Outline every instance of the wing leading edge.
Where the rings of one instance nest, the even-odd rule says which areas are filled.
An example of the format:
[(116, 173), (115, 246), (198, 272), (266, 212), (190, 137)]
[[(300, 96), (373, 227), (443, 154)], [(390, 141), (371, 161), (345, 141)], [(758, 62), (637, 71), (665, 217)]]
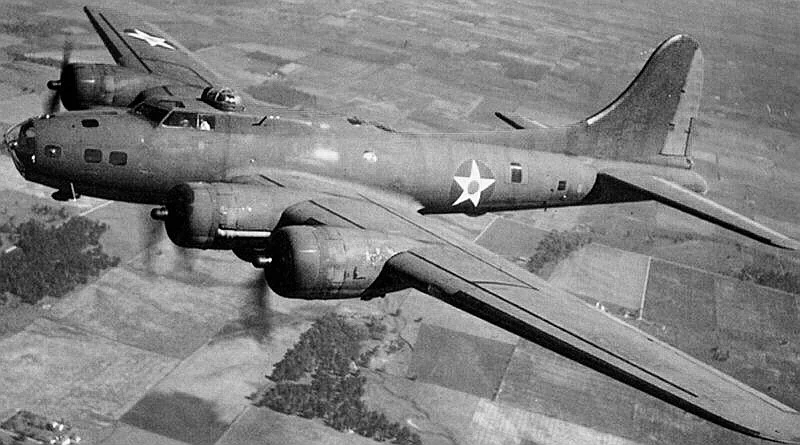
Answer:
[(358, 206), (352, 200), (335, 198), (314, 200), (313, 205), (297, 205), (292, 210), (296, 221), (311, 218), (318, 224), (402, 233), (426, 243), (395, 255), (385, 264), (383, 273), (407, 283), (419, 290), (480, 318), (707, 420), (748, 435), (785, 443), (800, 443), (800, 413), (686, 354), (587, 304), (571, 294), (553, 287), (540, 278), (453, 233), (440, 221), (398, 208), (380, 197), (363, 195)]

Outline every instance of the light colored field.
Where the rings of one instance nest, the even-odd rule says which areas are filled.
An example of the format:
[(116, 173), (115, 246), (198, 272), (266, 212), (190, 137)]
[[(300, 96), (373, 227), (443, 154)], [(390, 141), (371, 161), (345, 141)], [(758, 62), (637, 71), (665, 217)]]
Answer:
[(58, 304), (52, 316), (62, 323), (80, 328), (142, 349), (177, 358), (183, 358), (202, 345), (228, 321), (239, 316), (238, 308), (231, 303), (236, 294), (233, 290), (186, 282), (169, 280), (162, 277), (147, 277), (126, 268), (115, 268), (106, 273), (101, 279), (80, 291), (69, 299), (69, 304)]
[(547, 232), (532, 227), (532, 226), (513, 219), (500, 217), (496, 219), (475, 239), (476, 243), (494, 252), (508, 257), (521, 258), (530, 258), (534, 253), (536, 248), (541, 240), (546, 236)]
[(12, 45), (16, 45), (24, 42), (24, 39), (10, 35), (6, 34), (0, 34), (0, 49)]
[(0, 368), (3, 374), (0, 380), (0, 416), (5, 418), (17, 409), (25, 408), (53, 418), (69, 418), (83, 436), (94, 438), (132, 406), (149, 387), (169, 373), (177, 364), (178, 360), (124, 344), (78, 328), (67, 326), (41, 317), (20, 333), (2, 341), (0, 359)]
[(39, 114), (42, 112), (42, 97), (38, 94), (23, 94), (15, 97), (0, 101), (0, 121), (9, 123), (13, 125), (21, 122), (26, 119)]
[(236, 421), (232, 427), (217, 441), (215, 445), (248, 445), (256, 443), (271, 444), (296, 445), (375, 445), (376, 442), (353, 433), (339, 432), (324, 425), (317, 420), (312, 420), (281, 414), (268, 409), (249, 406)]
[(513, 218), (517, 218), (539, 230), (546, 231), (558, 230), (561, 231), (565, 230), (569, 231), (581, 224), (581, 216), (584, 212), (586, 208), (578, 207), (564, 208), (533, 210), (515, 213)]
[(554, 418), (495, 403), (485, 400), (480, 400), (474, 415), (472, 428), (475, 434), (469, 444), (494, 445), (501, 445), (509, 443), (528, 443), (544, 445), (566, 445), (579, 444), (632, 445), (638, 443), (614, 435), (601, 433), (593, 429), (580, 426)]
[(164, 436), (140, 429), (120, 422), (115, 425), (112, 431), (106, 436), (96, 442), (109, 445), (140, 445), (144, 444), (153, 445), (189, 445), (184, 442), (177, 441)]
[(367, 373), (368, 382), (365, 388), (364, 401), (370, 408), (386, 413), (387, 417), (404, 425), (420, 435), (425, 445), (471, 444), (473, 439), (473, 433), (470, 427), (475, 409), (482, 399), (474, 395), (441, 386), (407, 379), (403, 377), (391, 376), (380, 373)]
[(641, 304), (646, 284), (648, 268), (649, 257), (593, 243), (575, 252), (557, 266), (549, 278), (551, 284), (576, 294), (587, 296), (593, 299), (605, 302), (610, 302), (634, 310), (638, 310)]

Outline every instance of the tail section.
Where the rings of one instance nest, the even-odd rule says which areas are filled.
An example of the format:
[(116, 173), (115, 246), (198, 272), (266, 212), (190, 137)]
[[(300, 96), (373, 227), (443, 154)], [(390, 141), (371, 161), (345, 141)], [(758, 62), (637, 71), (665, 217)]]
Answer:
[(574, 139), (567, 144), (580, 154), (605, 159), (652, 163), (691, 168), (690, 145), (693, 122), (698, 112), (703, 80), (703, 57), (698, 43), (691, 37), (684, 35), (675, 35), (659, 45), (635, 79), (619, 97), (601, 111), (579, 123), (578, 130), (570, 134)]

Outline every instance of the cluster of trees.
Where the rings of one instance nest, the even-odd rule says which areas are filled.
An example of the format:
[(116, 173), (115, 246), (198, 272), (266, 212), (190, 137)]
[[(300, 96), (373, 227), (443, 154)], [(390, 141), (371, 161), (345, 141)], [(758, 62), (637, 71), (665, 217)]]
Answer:
[(317, 369), (327, 369), (340, 375), (349, 371), (349, 364), (352, 359), (358, 357), (360, 348), (360, 342), (366, 338), (365, 328), (347, 323), (342, 317), (335, 314), (329, 313), (319, 319), (306, 331), (301, 335), (299, 341), (290, 349), (286, 353), (282, 360), (275, 365), (272, 374), (267, 377), (276, 382), (288, 380), (294, 381), (307, 374), (313, 373)]
[(59, 226), (49, 226), (37, 220), (33, 219), (14, 227), (16, 249), (6, 254), (0, 254), (0, 295), (10, 293), (19, 297), (23, 302), (34, 304), (46, 296), (59, 297), (73, 289), (76, 285), (86, 283), (90, 277), (96, 276), (103, 270), (117, 265), (120, 259), (111, 257), (104, 252), (99, 243), (100, 236), (105, 232), (107, 226), (84, 217), (73, 217)]
[(782, 260), (774, 255), (764, 254), (760, 254), (755, 256), (752, 262), (744, 266), (739, 273), (739, 278), (746, 281), (752, 281), (758, 284), (800, 295), (800, 273), (797, 265), (788, 264), (788, 260)]
[(530, 257), (527, 263), (528, 270), (534, 273), (539, 273), (547, 264), (555, 264), (568, 257), (574, 251), (579, 249), (592, 241), (592, 234), (588, 232), (566, 231), (557, 231), (555, 230), (550, 232), (544, 237), (535, 250), (534, 255)]
[[(360, 342), (374, 336), (383, 330), (373, 323), (373, 327), (355, 326), (348, 323), (341, 317), (334, 314), (328, 314), (315, 322), (309, 330), (303, 333), (297, 344), (285, 354), (284, 358), (276, 364), (269, 378), (276, 382), (275, 386), (261, 395), (254, 403), (258, 406), (265, 406), (278, 412), (310, 418), (320, 418), (326, 424), (340, 431), (352, 431), (366, 437), (398, 444), (422, 444), (419, 435), (395, 422), (390, 422), (383, 413), (369, 410), (361, 399), (363, 395), (365, 380), (355, 363), (359, 358)], [(310, 383), (299, 383), (298, 380), (310, 375)]]
[(53, 222), (59, 220), (63, 221), (68, 219), (69, 217), (66, 207), (61, 207), (55, 208), (50, 206), (46, 204), (34, 204), (31, 208), (32, 213), (38, 216), (46, 218), (46, 222)]

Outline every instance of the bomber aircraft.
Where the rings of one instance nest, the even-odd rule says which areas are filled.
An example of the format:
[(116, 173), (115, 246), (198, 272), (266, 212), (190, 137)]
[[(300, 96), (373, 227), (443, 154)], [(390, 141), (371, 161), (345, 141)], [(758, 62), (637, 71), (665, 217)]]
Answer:
[(513, 128), (504, 131), (452, 134), (404, 133), (345, 117), (281, 108), (262, 109), (221, 86), (218, 78), (180, 44), (154, 26), (116, 12), (84, 8), (88, 17), (118, 65), (71, 63), (66, 55), (59, 80), (48, 83), (68, 111), (49, 113), (26, 120), (6, 131), (4, 140), (17, 169), (28, 180), (54, 188), (56, 199), (73, 199), (81, 195), (156, 205), (152, 217), (163, 222), (173, 243), (188, 248), (230, 250), (240, 258), (264, 270), (268, 286), (282, 297), (305, 299), (370, 298), (412, 287), (698, 416), (741, 433), (780, 442), (800, 443), (800, 413), (559, 289), (535, 275), (452, 232), (445, 222), (425, 215), (445, 213), (482, 214), (486, 212), (654, 200), (780, 249), (798, 249), (798, 242), (705, 198), (706, 181), (692, 169), (691, 140), (703, 82), (703, 58), (697, 42), (687, 35), (674, 35), (659, 45), (629, 87), (601, 112), (563, 128), (532, 128), (521, 118), (498, 115)]

